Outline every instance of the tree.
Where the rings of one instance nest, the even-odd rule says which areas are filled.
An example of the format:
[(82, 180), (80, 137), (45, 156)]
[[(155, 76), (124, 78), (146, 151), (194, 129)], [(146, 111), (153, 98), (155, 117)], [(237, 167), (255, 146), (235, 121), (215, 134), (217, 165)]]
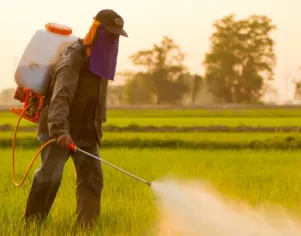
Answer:
[(232, 103), (249, 102), (257, 101), (262, 95), (262, 89), (263, 85), (266, 80), (272, 80), (274, 75), (273, 70), (276, 60), (273, 48), (274, 42), (269, 35), (276, 27), (271, 24), (271, 19), (265, 16), (257, 15), (253, 15), (246, 19), (239, 20), (235, 20), (234, 15), (229, 15), (214, 23), (213, 25), (216, 30), (211, 37), (212, 44), (210, 53), (206, 54), (204, 62), (206, 69), (205, 78), (209, 91), (221, 101)]
[(295, 82), (295, 87), (294, 100), (301, 100), (301, 82)]
[(292, 81), (294, 84), (295, 85), (294, 100), (301, 100), (301, 67), (300, 65), (297, 69), (296, 74), (293, 79)]
[(15, 89), (11, 88), (13, 89), (8, 88), (10, 89), (5, 89), (0, 92), (0, 104), (12, 105), (13, 104), (19, 103), (19, 101), (14, 100), (14, 97)]
[[(142, 67), (145, 71), (144, 72), (140, 72), (127, 81), (126, 88), (128, 101), (132, 103), (136, 101), (136, 103), (151, 101), (158, 104), (171, 104), (180, 102), (184, 94), (188, 92), (189, 88), (185, 79), (186, 69), (183, 65), (184, 55), (179, 46), (175, 44), (173, 40), (167, 37), (163, 37), (160, 45), (154, 44), (152, 49), (139, 51), (130, 57), (134, 65)], [(137, 101), (137, 99), (141, 99), (141, 101)]]
[(122, 85), (110, 85), (108, 86), (107, 97), (107, 104), (108, 106), (112, 106), (121, 105), (123, 101), (123, 94), (124, 86)]
[(138, 104), (143, 105), (152, 103), (153, 99), (153, 96), (149, 88), (151, 85), (151, 79), (153, 78), (148, 78), (151, 76), (147, 73), (139, 72), (130, 77), (129, 78), (126, 82), (124, 88), (125, 98), (126, 102), (132, 105), (133, 104)]
[(203, 77), (199, 75), (194, 75), (193, 80), (191, 96), (191, 100), (192, 104), (195, 104), (196, 100), (196, 97), (198, 93), (204, 84)]

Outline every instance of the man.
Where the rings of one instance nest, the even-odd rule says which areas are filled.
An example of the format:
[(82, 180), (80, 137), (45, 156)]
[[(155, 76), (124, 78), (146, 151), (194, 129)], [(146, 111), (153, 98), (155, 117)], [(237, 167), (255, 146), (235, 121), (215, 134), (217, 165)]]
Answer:
[(45, 142), (53, 138), (57, 140), (45, 148), (41, 153), (42, 163), (40, 167), (35, 173), (27, 203), (24, 218), (28, 219), (34, 217), (42, 221), (47, 217), (61, 183), (64, 166), (70, 155), (75, 165), (77, 180), (76, 192), (77, 206), (77, 222), (84, 226), (92, 226), (100, 212), (100, 204), (103, 185), (103, 177), (101, 163), (97, 160), (79, 152), (73, 153), (69, 150), (69, 144), (75, 143), (79, 148), (98, 156), (100, 143), (102, 136), (102, 125), (106, 120), (106, 100), (108, 80), (114, 80), (118, 51), (119, 35), (129, 37), (123, 28), (124, 23), (122, 17), (112, 10), (101, 10), (94, 18), (92, 26), (84, 39), (80, 39), (69, 47), (61, 54), (59, 62), (55, 66), (48, 93), (45, 97), (45, 104), (40, 117), (38, 128), (38, 139)]

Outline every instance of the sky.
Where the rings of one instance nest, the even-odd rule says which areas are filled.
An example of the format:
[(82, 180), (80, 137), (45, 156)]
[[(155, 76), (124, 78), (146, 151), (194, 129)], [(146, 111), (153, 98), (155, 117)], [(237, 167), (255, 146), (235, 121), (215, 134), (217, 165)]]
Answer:
[[(140, 50), (151, 48), (153, 43), (159, 43), (163, 36), (169, 36), (181, 47), (186, 56), (185, 63), (192, 73), (203, 74), (204, 70), (202, 64), (205, 54), (210, 48), (209, 36), (215, 31), (211, 23), (229, 14), (235, 14), (238, 18), (247, 17), (252, 14), (263, 14), (271, 18), (278, 29), (271, 35), (276, 42), (275, 49), (277, 60), (277, 65), (275, 69), (275, 85), (280, 95), (279, 100), (291, 100), (293, 93), (292, 84), (287, 82), (297, 74), (297, 67), (301, 65), (301, 30), (300, 26), (301, 18), (300, 10), (301, 6), (301, 0), (212, 0), (208, 1), (196, 0), (143, 0), (87, 0), (83, 1), (75, 0), (0, 0), (0, 26), (1, 32), (0, 43), (1, 47), (0, 60), (0, 89), (16, 87), (13, 75), (19, 59), (33, 34), (39, 29), (43, 29), (46, 23), (53, 22), (67, 25), (73, 29), (73, 33), (79, 37), (84, 37), (91, 25), (93, 16), (101, 9), (113, 9), (123, 17), (125, 25), (129, 38), (121, 37), (117, 71), (120, 72), (130, 70), (136, 70), (129, 59), (130, 55)], [(117, 78), (117, 84), (121, 78)]]

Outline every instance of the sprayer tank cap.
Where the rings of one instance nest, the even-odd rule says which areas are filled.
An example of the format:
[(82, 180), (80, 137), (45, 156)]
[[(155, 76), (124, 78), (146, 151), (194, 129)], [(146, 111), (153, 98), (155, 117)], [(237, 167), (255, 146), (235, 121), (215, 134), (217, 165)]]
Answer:
[(58, 34), (63, 35), (71, 35), (72, 33), (72, 29), (69, 27), (65, 25), (54, 23), (47, 23), (45, 27), (47, 31)]

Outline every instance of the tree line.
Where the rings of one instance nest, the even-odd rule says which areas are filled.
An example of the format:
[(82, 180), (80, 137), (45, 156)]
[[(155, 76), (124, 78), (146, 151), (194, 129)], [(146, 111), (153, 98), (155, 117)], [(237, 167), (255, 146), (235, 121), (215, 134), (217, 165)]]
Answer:
[(276, 57), (274, 51), (274, 42), (270, 35), (270, 33), (277, 28), (268, 17), (261, 15), (253, 15), (245, 19), (236, 20), (234, 15), (228, 15), (213, 23), (214, 31), (210, 38), (211, 46), (203, 61), (203, 65), (205, 69), (204, 75), (189, 73), (183, 62), (184, 56), (179, 46), (169, 37), (164, 37), (159, 44), (154, 44), (151, 49), (139, 51), (130, 57), (134, 65), (142, 67), (144, 71), (129, 75), (123, 89), (125, 103), (134, 104), (180, 104), (185, 101), (194, 104), (199, 102), (202, 98), (201, 93), (205, 94), (211, 98), (214, 102), (221, 103), (251, 103), (258, 102), (264, 93), (264, 82), (275, 79), (273, 70), (276, 63)]
[[(175, 105), (192, 104), (198, 104), (207, 102), (222, 103), (258, 103), (267, 90), (267, 82), (274, 80), (274, 68), (276, 64), (276, 58), (274, 50), (275, 41), (269, 36), (276, 28), (271, 19), (263, 15), (252, 15), (244, 19), (236, 19), (235, 15), (231, 14), (213, 22), (214, 31), (210, 38), (211, 45), (209, 50), (206, 54), (203, 63), (206, 72), (203, 75), (190, 73), (184, 63), (185, 56), (180, 48), (173, 39), (165, 35), (159, 43), (153, 44), (152, 48), (139, 51), (130, 56), (130, 59), (135, 66), (140, 67), (140, 71), (136, 72), (127, 72), (121, 73), (125, 79), (124, 85), (116, 86), (110, 86), (108, 96), (108, 104), (116, 104), (156, 104), (160, 105), (165, 104)], [(301, 92), (301, 84), (296, 84), (297, 90)]]

